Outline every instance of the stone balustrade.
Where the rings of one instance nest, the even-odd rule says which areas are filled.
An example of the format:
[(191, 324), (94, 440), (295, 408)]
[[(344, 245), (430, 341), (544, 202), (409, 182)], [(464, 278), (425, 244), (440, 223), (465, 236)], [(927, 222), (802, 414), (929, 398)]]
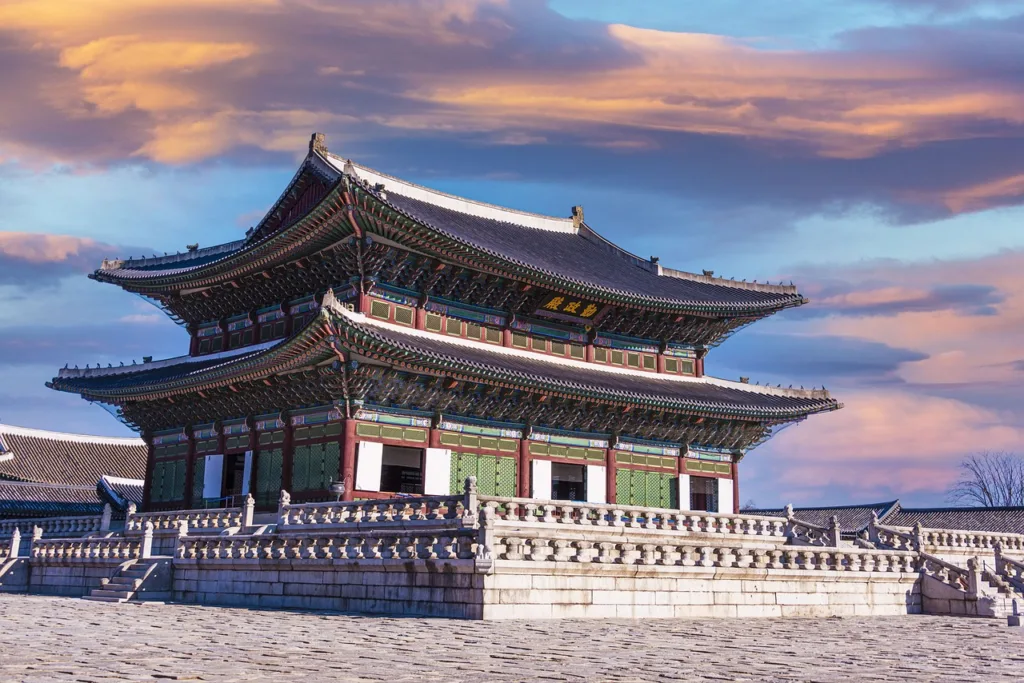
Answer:
[(823, 549), (813, 547), (751, 548), (694, 543), (636, 543), (610, 539), (606, 541), (550, 538), (506, 532), (496, 526), (489, 547), (495, 560), (528, 561), (555, 561), (617, 565), (655, 565), (659, 566), (826, 571), (892, 572), (909, 573), (916, 570), (917, 553), (897, 551)]
[(486, 517), (499, 522), (507, 522), (643, 529), (653, 529), (686, 533), (742, 535), (767, 537), (782, 539), (786, 538), (786, 521), (776, 517), (722, 514), (629, 506), (556, 501), (546, 502), (533, 499), (479, 496), (479, 506)]
[(972, 576), (976, 571), (976, 561), (972, 558), (969, 562), (969, 568), (965, 569), (924, 552), (920, 552), (918, 568), (922, 575), (935, 579), (944, 584), (966, 593), (976, 595), (978, 588), (978, 579)]
[(923, 545), (927, 548), (933, 548), (944, 551), (955, 550), (977, 550), (982, 549), (991, 550), (1000, 544), (1004, 551), (1015, 552), (1024, 552), (1024, 535), (1019, 534), (937, 529), (921, 529)]
[(462, 519), (466, 510), (463, 496), (423, 496), (349, 502), (332, 502), (293, 504), (283, 501), (279, 506), (277, 532), (290, 533), (312, 527), (360, 528), (364, 526), (403, 525), (441, 522)]
[(31, 559), (34, 564), (66, 564), (104, 562), (119, 563), (146, 557), (144, 539), (132, 539), (121, 537), (109, 538), (49, 539), (34, 539), (31, 548)]
[(869, 540), (877, 546), (899, 550), (920, 550), (920, 540), (917, 535), (906, 529), (884, 526), (877, 523), (876, 516), (869, 525), (867, 531)]
[[(191, 531), (222, 531), (226, 529), (247, 526), (243, 513), (246, 507), (199, 509), (143, 513), (136, 513), (134, 505), (130, 505), (125, 522), (125, 535), (138, 535), (143, 533), (147, 523), (151, 523), (156, 534), (176, 535), (182, 522), (186, 523)], [(251, 524), (251, 515), (247, 524)]]
[(475, 556), (476, 530), (467, 529), (433, 533), (420, 532), (408, 533), (372, 533), (364, 531), (328, 533), (314, 532), (283, 535), (242, 535), (215, 537), (199, 537), (183, 536), (179, 538), (175, 554), (176, 562), (224, 563), (248, 561), (269, 562), (401, 560), (468, 560)]
[(0, 537), (7, 538), (11, 537), (16, 529), (24, 536), (31, 536), (34, 528), (39, 528), (44, 536), (53, 537), (66, 537), (83, 536), (101, 531), (103, 516), (97, 515), (95, 516), (75, 516), (4, 520), (0, 520)]
[(791, 545), (827, 547), (839, 547), (841, 540), (841, 528), (836, 516), (831, 516), (831, 524), (829, 528), (794, 518), (792, 505), (786, 505), (787, 516), (786, 535)]
[(1016, 591), (1024, 593), (1024, 562), (1008, 557), (1003, 554), (1004, 550), (1001, 544), (997, 544), (994, 549), (994, 570), (996, 574), (1006, 580)]

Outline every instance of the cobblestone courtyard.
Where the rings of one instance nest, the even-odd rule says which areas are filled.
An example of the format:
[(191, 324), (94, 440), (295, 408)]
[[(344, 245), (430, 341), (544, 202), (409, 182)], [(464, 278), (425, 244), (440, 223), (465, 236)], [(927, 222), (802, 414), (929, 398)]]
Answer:
[(175, 605), (117, 605), (38, 596), (0, 595), (0, 681), (127, 681), (150, 680), (257, 681), (563, 681), (977, 681), (1020, 680), (1024, 675), (1024, 630), (1007, 628), (1004, 621), (926, 617), (763, 620), (480, 622), (384, 618)]

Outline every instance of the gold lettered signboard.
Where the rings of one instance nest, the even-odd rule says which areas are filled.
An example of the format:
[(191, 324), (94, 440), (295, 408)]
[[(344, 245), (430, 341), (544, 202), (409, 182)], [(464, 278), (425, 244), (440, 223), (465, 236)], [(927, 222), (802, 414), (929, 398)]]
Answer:
[(605, 305), (574, 297), (553, 292), (544, 298), (536, 313), (541, 314), (547, 314), (553, 317), (567, 317), (589, 321), (593, 321), (600, 313)]

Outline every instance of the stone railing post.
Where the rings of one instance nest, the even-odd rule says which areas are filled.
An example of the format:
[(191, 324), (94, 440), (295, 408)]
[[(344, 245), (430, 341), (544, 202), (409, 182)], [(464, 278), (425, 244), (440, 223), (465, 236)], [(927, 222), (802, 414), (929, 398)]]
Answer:
[(112, 509), (109, 503), (105, 503), (102, 512), (99, 531), (102, 532), (108, 532), (110, 528), (112, 513)]
[(475, 555), (475, 565), (477, 573), (490, 574), (494, 572), (494, 557), (495, 535), (492, 517), (489, 510), (485, 509), (480, 512), (480, 523), (477, 533), (477, 547)]
[(840, 548), (841, 540), (841, 526), (837, 516), (833, 515), (831, 518), (831, 547)]
[(145, 523), (140, 555), (141, 559), (149, 559), (152, 555), (152, 544), (153, 540), (154, 526), (152, 522), (148, 520)]
[(11, 537), (9, 555), (9, 559), (15, 559), (19, 556), (21, 541), (21, 533), (19, 528), (15, 527)]
[(980, 563), (977, 557), (972, 557), (967, 560), (967, 598), (976, 600), (980, 592), (980, 588), (982, 579), (982, 573)]
[(179, 520), (176, 524), (178, 532), (175, 542), (174, 555), (176, 557), (183, 557), (182, 547), (188, 534), (188, 522), (184, 520)]
[(134, 502), (130, 502), (127, 507), (125, 520), (124, 527), (125, 532), (131, 529), (132, 519), (137, 513), (137, 507)]
[(914, 526), (913, 531), (915, 550), (920, 551), (924, 550), (925, 546), (923, 528), (921, 522), (917, 522)]
[(255, 501), (251, 493), (246, 495), (241, 508), (241, 527), (244, 529), (252, 526), (254, 513)]
[(477, 479), (474, 475), (466, 478), (465, 482), (463, 500), (462, 527), (475, 528), (478, 523), (478, 500)]
[(871, 520), (867, 528), (868, 540), (877, 546), (880, 542), (878, 528), (880, 521), (876, 510), (872, 510), (871, 515)]
[(290, 495), (286, 490), (282, 489), (279, 496), (278, 519), (278, 523), (283, 525), (287, 523), (287, 513), (286, 508), (290, 503)]

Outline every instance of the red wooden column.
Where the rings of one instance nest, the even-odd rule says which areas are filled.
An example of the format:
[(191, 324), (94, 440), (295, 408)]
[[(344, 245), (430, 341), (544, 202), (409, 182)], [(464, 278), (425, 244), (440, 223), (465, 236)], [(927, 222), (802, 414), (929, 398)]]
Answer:
[(341, 478), (345, 488), (342, 498), (345, 501), (352, 501), (354, 497), (355, 456), (356, 452), (356, 421), (353, 419), (345, 419), (342, 448)]
[(661, 374), (665, 373), (665, 357), (663, 353), (658, 353), (656, 357), (656, 372)]
[(704, 377), (704, 357), (702, 356), (697, 358), (695, 362), (695, 377)]
[(529, 450), (530, 442), (524, 432), (524, 437), (520, 441), (519, 461), (518, 463), (519, 485), (518, 496), (522, 498), (527, 498), (531, 497), (531, 458)]
[(606, 448), (606, 502), (612, 505), (616, 505), (616, 451), (610, 443), (608, 450)]
[(733, 514), (738, 514), (740, 510), (739, 485), (738, 480), (738, 462), (734, 460), (731, 464), (731, 470), (733, 493)]

